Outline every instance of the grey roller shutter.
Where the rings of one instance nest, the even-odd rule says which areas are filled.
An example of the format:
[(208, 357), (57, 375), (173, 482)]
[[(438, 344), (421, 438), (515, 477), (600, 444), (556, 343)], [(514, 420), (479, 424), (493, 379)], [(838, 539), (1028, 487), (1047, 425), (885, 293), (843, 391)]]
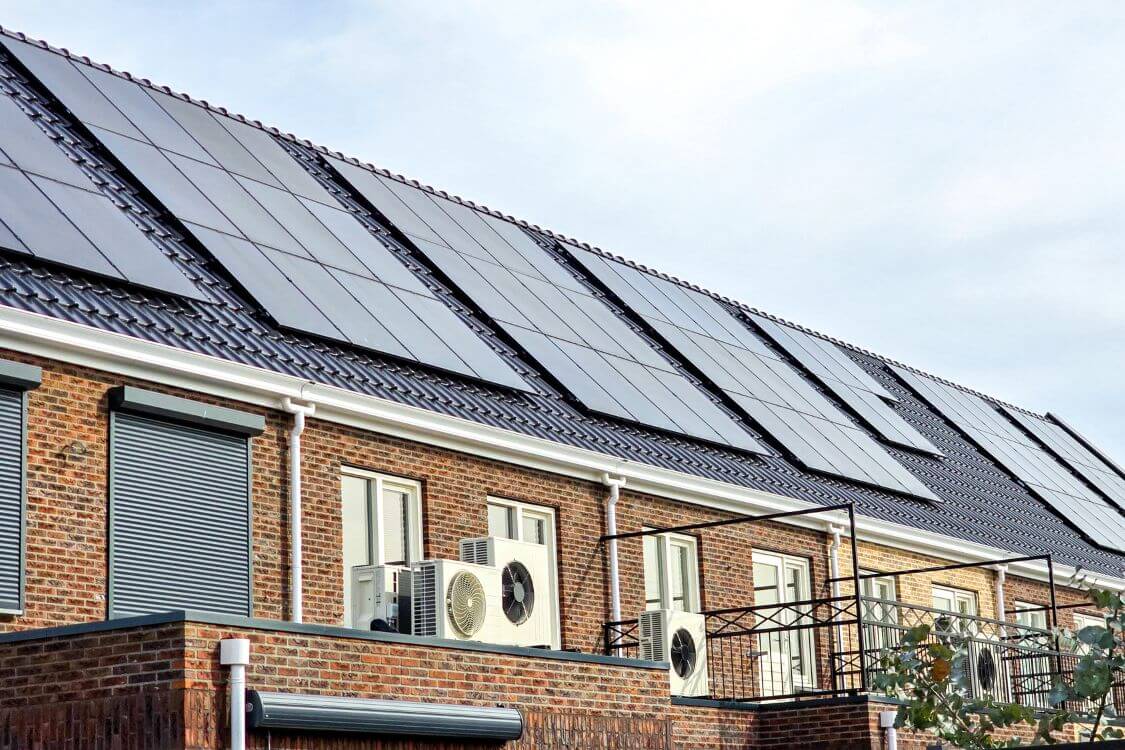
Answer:
[(251, 615), (251, 561), (250, 450), (248, 437), (116, 410), (111, 425), (110, 510), (110, 618), (184, 609)]
[(25, 422), (24, 396), (22, 392), (0, 388), (0, 611), (22, 611), (23, 567), (25, 442), (24, 438)]

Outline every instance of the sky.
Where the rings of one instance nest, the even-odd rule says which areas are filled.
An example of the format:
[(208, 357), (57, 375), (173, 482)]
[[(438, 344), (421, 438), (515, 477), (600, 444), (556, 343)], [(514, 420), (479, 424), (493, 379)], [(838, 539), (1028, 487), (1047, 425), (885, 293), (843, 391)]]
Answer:
[(1060, 414), (1119, 460), (1125, 460), (1125, 90), (1125, 4), (1112, 2), (737, 2), (442, 0), (398, 1), (144, 3), (0, 0), (0, 24), (332, 148), (653, 267), (735, 299), (1032, 410)]

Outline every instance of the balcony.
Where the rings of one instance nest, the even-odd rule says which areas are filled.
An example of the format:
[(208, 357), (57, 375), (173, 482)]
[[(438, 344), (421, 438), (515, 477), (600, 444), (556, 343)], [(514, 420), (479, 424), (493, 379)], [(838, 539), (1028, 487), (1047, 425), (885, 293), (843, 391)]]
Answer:
[[(706, 698), (717, 701), (754, 702), (843, 696), (869, 692), (883, 655), (899, 646), (908, 629), (928, 624), (932, 642), (949, 641), (954, 635), (969, 639), (967, 675), (974, 697), (990, 696), (998, 701), (1045, 709), (1056, 676), (1068, 679), (1081, 655), (1060, 650), (1052, 631), (977, 616), (956, 614), (934, 608), (883, 599), (847, 595), (778, 605), (763, 605), (701, 612), (706, 621), (706, 645), (709, 689)], [(604, 636), (608, 655), (635, 656), (640, 654), (639, 619), (606, 623)], [(1125, 706), (1125, 675), (1113, 690), (1114, 705)], [(1075, 703), (1066, 707), (1077, 713), (1092, 713), (1095, 707)]]

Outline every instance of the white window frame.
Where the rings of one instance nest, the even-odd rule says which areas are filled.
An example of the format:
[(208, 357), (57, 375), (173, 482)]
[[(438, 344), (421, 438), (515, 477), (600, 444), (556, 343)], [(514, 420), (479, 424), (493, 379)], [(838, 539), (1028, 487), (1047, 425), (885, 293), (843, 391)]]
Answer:
[[(1048, 624), (1049, 620), (1046, 609), (1041, 605), (1031, 603), (1017, 600), (1014, 603), (1014, 608), (1015, 624), (1022, 627), (1027, 627), (1040, 629), (1044, 630), (1048, 629)], [(1020, 614), (1027, 615), (1029, 619), (1033, 617), (1042, 617), (1042, 624), (1034, 624), (1030, 622), (1021, 622)]]
[(374, 485), (373, 495), (369, 495), (366, 533), (368, 539), (370, 560), (372, 565), (383, 565), (386, 561), (382, 530), (378, 529), (379, 533), (375, 533), (383, 517), (384, 492), (388, 488), (408, 492), (407, 535), (406, 561), (408, 566), (424, 558), (422, 504), (422, 487), (419, 481), (352, 467), (343, 467), (341, 474), (362, 479)]
[(959, 602), (970, 602), (970, 612), (962, 613), (958, 610), (942, 610), (950, 614), (965, 617), (979, 617), (979, 599), (976, 591), (958, 588), (941, 584), (933, 584), (931, 594), (932, 604), (935, 609), (941, 609), (936, 602), (936, 598), (939, 593), (947, 595), (956, 608)]
[(495, 496), (488, 496), (486, 500), (488, 506), (507, 508), (510, 514), (510, 524), (514, 531), (514, 540), (523, 541), (523, 521), (525, 513), (541, 516), (545, 519), (545, 545), (548, 550), (548, 563), (551, 587), (555, 593), (555, 616), (552, 626), (552, 646), (561, 647), (561, 595), (558, 578), (558, 561), (556, 523), (556, 508)]
[[(684, 592), (684, 611), (698, 613), (701, 607), (700, 572), (698, 541), (694, 536), (675, 533), (663, 533), (650, 536), (656, 541), (658, 558), (657, 565), (659, 572), (659, 609), (671, 609), (673, 600), (671, 584), (672, 576), (672, 557), (671, 553), (673, 548), (688, 550), (687, 558), (689, 567)], [(647, 568), (642, 562), (642, 576)], [(643, 580), (645, 592), (649, 583)]]

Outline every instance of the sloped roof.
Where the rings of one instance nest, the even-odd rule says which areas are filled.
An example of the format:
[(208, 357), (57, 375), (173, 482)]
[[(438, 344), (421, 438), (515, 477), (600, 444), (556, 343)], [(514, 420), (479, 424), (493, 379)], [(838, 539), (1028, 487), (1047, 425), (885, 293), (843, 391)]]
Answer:
[[(1002, 546), (1020, 554), (1050, 553), (1059, 561), (1116, 576), (1122, 573), (1125, 557), (1091, 545), (912, 392), (884, 366), (891, 361), (845, 342), (837, 342), (862, 369), (899, 400), (894, 410), (945, 454), (941, 459), (882, 445), (945, 502), (930, 503), (806, 471), (781, 455), (758, 456), (592, 414), (567, 399), (525, 356), (498, 340), (493, 342), (512, 367), (531, 383), (535, 393), (513, 391), (368, 351), (277, 328), (221, 265), (195, 245), (125, 176), (118, 174), (106, 154), (81, 126), (62, 117), (50, 124), (100, 177), (137, 196), (146, 219), (161, 228), (163, 248), (188, 276), (207, 289), (214, 302), (169, 295), (53, 266), (22, 255), (0, 254), (0, 304), (315, 381), (529, 435), (711, 479), (824, 504), (854, 501), (862, 514), (991, 546)], [(538, 236), (574, 244), (654, 274), (658, 273), (588, 245), (449, 195), (272, 129), (267, 131), (300, 147), (336, 157), (510, 221)], [(490, 322), (471, 310), (463, 313), (487, 337), (492, 335)], [(768, 315), (746, 305), (687, 285), (746, 311)], [(258, 123), (196, 101), (215, 112), (262, 128)], [(44, 108), (61, 110), (42, 89)], [(18, 73), (17, 68), (0, 61), (0, 72)], [(8, 39), (24, 40), (22, 36), (0, 29)]]

